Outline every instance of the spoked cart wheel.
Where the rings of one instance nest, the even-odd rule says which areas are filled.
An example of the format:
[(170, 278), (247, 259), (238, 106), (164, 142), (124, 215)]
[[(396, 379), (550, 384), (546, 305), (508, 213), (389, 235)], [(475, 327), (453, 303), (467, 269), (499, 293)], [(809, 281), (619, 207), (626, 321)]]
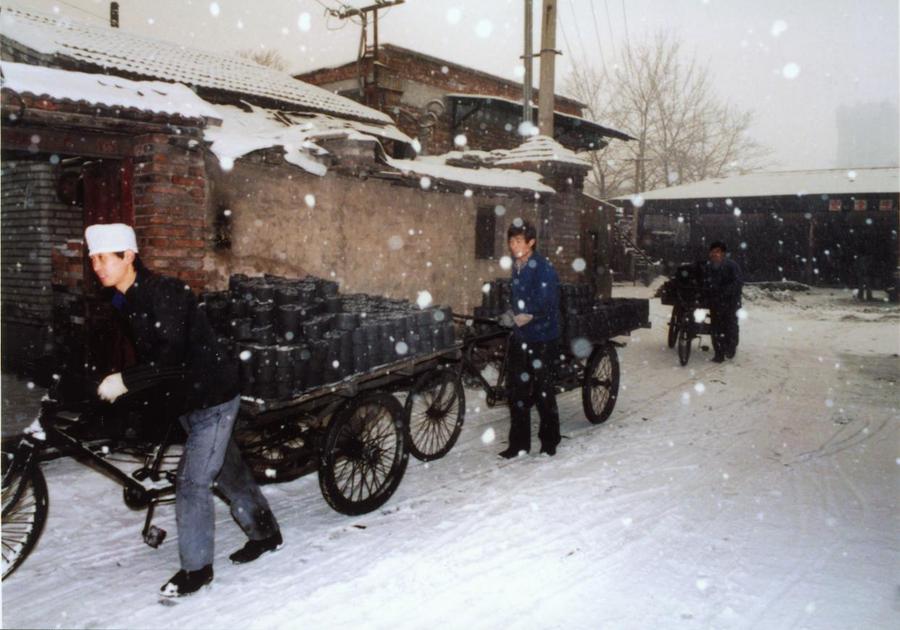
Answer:
[(679, 327), (677, 343), (677, 348), (680, 365), (684, 366), (688, 363), (690, 356), (692, 343), (693, 339), (691, 327), (687, 320), (683, 318)]
[(377, 509), (391, 497), (403, 477), (408, 459), (404, 436), (404, 411), (397, 399), (388, 393), (372, 392), (357, 396), (336, 412), (329, 423), (319, 461), (318, 475), (320, 488), (324, 498), (333, 509), (346, 515), (361, 515)]
[(311, 460), (312, 466), (306, 465), (314, 448), (306, 440), (302, 430), (302, 423), (300, 419), (287, 419), (281, 422), (262, 427), (244, 426), (237, 428), (234, 433), (234, 438), (241, 451), (244, 460), (250, 468), (257, 483), (281, 482), (292, 480), (314, 469), (315, 459)]
[(456, 372), (448, 368), (439, 368), (423, 374), (414, 384), (406, 400), (405, 407), (407, 445), (411, 454), (421, 461), (432, 461), (445, 456), (452, 448), (458, 439), (464, 422), (465, 404), (464, 392), (460, 378)]
[(669, 348), (674, 348), (678, 337), (680, 313), (678, 307), (676, 306), (673, 308), (668, 327), (667, 343)]
[(591, 423), (598, 424), (606, 421), (610, 415), (616, 403), (619, 388), (620, 372), (619, 364), (615, 347), (612, 343), (605, 343), (594, 347), (586, 365), (582, 387), (582, 399), (585, 415)]
[(14, 451), (4, 444), (2, 452), (2, 579), (5, 579), (15, 571), (31, 552), (42, 532), (48, 512), (48, 495), (46, 481), (39, 466), (33, 465), (23, 467), (13, 466)]

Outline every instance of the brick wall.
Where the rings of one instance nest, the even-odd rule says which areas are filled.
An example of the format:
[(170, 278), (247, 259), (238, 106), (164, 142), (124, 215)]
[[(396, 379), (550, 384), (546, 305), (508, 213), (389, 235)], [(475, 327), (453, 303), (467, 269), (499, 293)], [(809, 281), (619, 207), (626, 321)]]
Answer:
[(481, 303), (481, 286), (488, 280), (510, 273), (499, 268), (498, 260), (475, 260), (475, 220), (477, 208), (503, 206), (503, 215), (497, 219), (497, 258), (505, 254), (505, 233), (510, 221), (518, 215), (536, 222), (539, 214), (532, 192), (505, 195), (444, 193), (424, 190), (373, 178), (365, 180), (330, 173), (323, 178), (307, 174), (290, 165), (277, 166), (241, 160), (230, 173), (218, 173), (211, 163), (208, 170), (211, 174), (211, 213), (230, 211), (232, 245), (228, 251), (210, 251), (207, 261), (215, 286), (224, 287), (231, 273), (272, 273), (293, 276), (311, 274), (340, 281), (342, 292), (363, 292), (415, 300), (419, 291), (428, 290), (437, 304), (447, 304), (464, 313)]
[(135, 142), (134, 175), (134, 225), (141, 257), (147, 266), (158, 272), (182, 278), (196, 290), (202, 290), (207, 284), (207, 273), (203, 268), (203, 259), (211, 237), (206, 218), (208, 197), (204, 159), (201, 150), (181, 146), (180, 137), (163, 134), (152, 134), (138, 137)]
[(2, 222), (0, 260), (2, 267), (2, 293), (3, 365), (17, 369), (28, 369), (34, 360), (44, 353), (53, 317), (54, 295), (52, 284), (52, 252), (54, 247), (82, 234), (81, 208), (65, 205), (58, 199), (56, 187), (60, 169), (45, 158), (40, 160), (6, 161), (2, 162)]

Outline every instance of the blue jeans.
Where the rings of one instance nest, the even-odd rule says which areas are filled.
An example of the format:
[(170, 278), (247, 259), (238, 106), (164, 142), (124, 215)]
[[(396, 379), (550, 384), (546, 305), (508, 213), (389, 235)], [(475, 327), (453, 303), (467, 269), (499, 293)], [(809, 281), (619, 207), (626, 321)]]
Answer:
[(250, 539), (259, 540), (269, 537), (279, 529), (266, 500), (241, 457), (239, 449), (231, 437), (241, 398), (237, 396), (228, 402), (212, 407), (191, 412), (178, 418), (188, 435), (178, 468), (176, 486), (176, 510), (181, 568), (188, 571), (195, 571), (213, 563), (215, 518), (213, 497), (214, 486), (230, 505), (231, 515)]

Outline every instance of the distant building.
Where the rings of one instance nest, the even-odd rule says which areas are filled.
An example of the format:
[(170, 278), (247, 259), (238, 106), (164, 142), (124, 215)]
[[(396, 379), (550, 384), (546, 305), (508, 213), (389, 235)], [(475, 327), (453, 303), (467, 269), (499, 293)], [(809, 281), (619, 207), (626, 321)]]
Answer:
[(838, 108), (836, 117), (838, 136), (837, 152), (835, 164), (840, 167), (865, 167), (892, 166), (900, 164), (900, 114), (896, 103), (877, 102), (852, 105), (843, 105)]
[(892, 289), (898, 262), (898, 220), (900, 216), (900, 167), (771, 172), (761, 172), (721, 179), (714, 179), (617, 198), (613, 201), (624, 206), (627, 214), (633, 214), (638, 198), (639, 246), (653, 257), (663, 259), (670, 267), (681, 262), (705, 259), (709, 242), (724, 240), (749, 280), (778, 280), (783, 278), (815, 284), (853, 286), (856, 282), (857, 259), (862, 256), (871, 257), (878, 288)]
[[(389, 115), (402, 131), (420, 142), (423, 154), (441, 154), (462, 148), (455, 141), (460, 136), (465, 136), (467, 148), (478, 150), (509, 149), (519, 145), (522, 139), (519, 129), (522, 118), (522, 84), (395, 45), (383, 44), (379, 49), (377, 62), (367, 58), (362, 64), (355, 61), (333, 67), (323, 68), (296, 75), (301, 80), (364, 103)], [(612, 139), (629, 140), (631, 136), (583, 118), (584, 104), (568, 97), (555, 95), (554, 140), (572, 151), (600, 150)], [(538, 103), (538, 89), (531, 100)], [(536, 122), (538, 109), (534, 107)]]

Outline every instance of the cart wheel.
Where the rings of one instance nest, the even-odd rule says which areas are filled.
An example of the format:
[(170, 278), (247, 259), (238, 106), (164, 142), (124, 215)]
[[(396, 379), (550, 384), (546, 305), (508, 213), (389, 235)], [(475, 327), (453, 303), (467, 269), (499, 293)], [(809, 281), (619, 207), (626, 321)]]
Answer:
[(679, 315), (677, 307), (673, 307), (668, 330), (667, 343), (669, 348), (674, 348), (677, 340), (679, 327), (678, 322), (680, 314)]
[(406, 469), (408, 458), (404, 437), (404, 414), (399, 402), (390, 394), (374, 392), (359, 395), (335, 413), (327, 427), (323, 450), (320, 455), (318, 475), (321, 492), (330, 506), (337, 511), (350, 516), (371, 512), (385, 503), (397, 488)]
[(312, 452), (312, 447), (306, 443), (302, 433), (302, 423), (298, 420), (287, 420), (281, 423), (260, 427), (247, 426), (235, 429), (234, 438), (245, 462), (250, 468), (256, 481), (262, 483), (289, 481), (311, 471), (311, 467), (306, 465)]
[(42, 532), (48, 512), (48, 495), (45, 477), (38, 464), (32, 463), (19, 471), (9, 471), (13, 456), (13, 452), (5, 447), (2, 453), (2, 579), (5, 579), (17, 569), (33, 549)]
[(457, 374), (452, 369), (441, 368), (424, 373), (415, 383), (406, 400), (405, 407), (407, 445), (411, 454), (421, 461), (431, 461), (443, 457), (452, 449), (460, 434), (464, 422), (465, 400), (462, 384)]
[(685, 366), (688, 362), (690, 357), (691, 349), (693, 338), (691, 334), (691, 326), (684, 323), (683, 321), (679, 329), (677, 345), (678, 343), (678, 355), (681, 366)]
[(582, 388), (582, 399), (585, 415), (591, 423), (598, 424), (606, 421), (610, 415), (616, 403), (619, 388), (620, 372), (616, 349), (611, 343), (596, 345), (586, 364)]

